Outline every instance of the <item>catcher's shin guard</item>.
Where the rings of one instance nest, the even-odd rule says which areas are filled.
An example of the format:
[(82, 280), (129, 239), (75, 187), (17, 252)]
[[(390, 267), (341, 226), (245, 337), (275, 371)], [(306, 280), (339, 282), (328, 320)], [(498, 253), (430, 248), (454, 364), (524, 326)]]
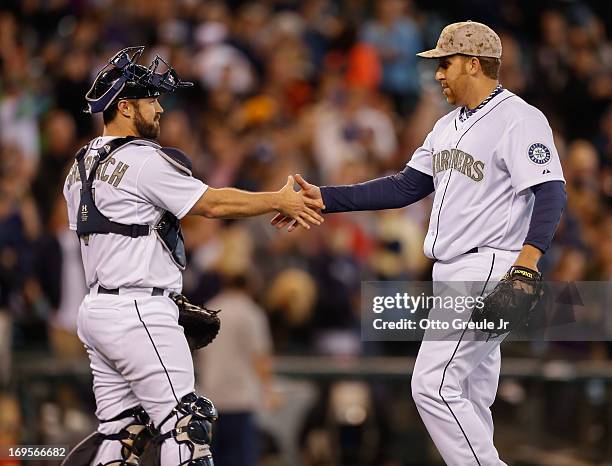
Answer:
[(174, 428), (162, 434), (157, 435), (148, 446), (139, 466), (160, 466), (161, 444), (172, 437), (177, 443), (187, 445), (192, 455), (177, 466), (214, 466), (212, 455), (210, 451), (210, 446), (212, 438), (212, 424), (217, 418), (217, 411), (211, 401), (192, 392), (184, 396), (179, 403), (160, 424), (160, 428), (171, 419), (177, 419)]
[(101, 423), (112, 422), (127, 418), (133, 417), (134, 421), (122, 428), (119, 432), (112, 434), (103, 434), (99, 432), (94, 432), (75, 447), (62, 462), (60, 466), (90, 466), (102, 442), (106, 440), (118, 440), (121, 444), (121, 457), (98, 466), (130, 466), (139, 464), (139, 458), (142, 454), (148, 442), (154, 437), (155, 433), (149, 417), (142, 407), (138, 406), (124, 411), (111, 419), (101, 421)]

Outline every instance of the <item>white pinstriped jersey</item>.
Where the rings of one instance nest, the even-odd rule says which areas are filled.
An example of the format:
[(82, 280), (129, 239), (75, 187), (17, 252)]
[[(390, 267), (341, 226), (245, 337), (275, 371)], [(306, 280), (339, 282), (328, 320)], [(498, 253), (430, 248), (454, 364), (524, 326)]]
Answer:
[(528, 231), (535, 196), (529, 187), (548, 181), (564, 179), (558, 154), (554, 144), (552, 131), (543, 113), (505, 89), (463, 123), (459, 117), (459, 108), (439, 119), (420, 148), (416, 150), (407, 165), (433, 177), (435, 193), (428, 231), (424, 245), (424, 254), (433, 259), (447, 261), (476, 247), (489, 247), (511, 251), (520, 251)]

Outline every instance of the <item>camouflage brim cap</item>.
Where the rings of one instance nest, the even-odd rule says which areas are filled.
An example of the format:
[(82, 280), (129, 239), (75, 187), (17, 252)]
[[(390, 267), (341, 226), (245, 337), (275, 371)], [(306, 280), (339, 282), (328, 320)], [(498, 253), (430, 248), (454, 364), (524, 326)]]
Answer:
[(501, 40), (497, 34), (485, 24), (469, 21), (450, 24), (443, 29), (437, 42), (436, 48), (416, 54), (425, 58), (437, 58), (459, 54), (484, 57), (501, 58), (502, 50)]

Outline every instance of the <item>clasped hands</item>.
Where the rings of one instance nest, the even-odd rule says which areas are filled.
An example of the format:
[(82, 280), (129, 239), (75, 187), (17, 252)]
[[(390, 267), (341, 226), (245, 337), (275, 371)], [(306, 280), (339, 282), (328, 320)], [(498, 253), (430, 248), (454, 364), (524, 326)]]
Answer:
[(320, 214), (321, 209), (325, 208), (319, 187), (306, 182), (301, 175), (295, 174), (295, 180), (301, 188), (297, 193), (293, 188), (294, 182), (294, 177), (289, 175), (287, 183), (279, 192), (282, 200), (278, 209), (278, 214), (269, 222), (278, 229), (282, 229), (287, 226), (289, 233), (299, 226), (310, 229), (311, 224), (319, 225), (325, 221)]

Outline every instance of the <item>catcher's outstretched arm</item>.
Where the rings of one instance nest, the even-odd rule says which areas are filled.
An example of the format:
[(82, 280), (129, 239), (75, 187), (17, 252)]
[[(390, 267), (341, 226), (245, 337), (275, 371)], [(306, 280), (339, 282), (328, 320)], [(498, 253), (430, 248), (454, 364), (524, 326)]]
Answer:
[(275, 192), (260, 192), (254, 193), (231, 188), (221, 188), (217, 189), (209, 187), (188, 213), (192, 215), (200, 215), (209, 218), (237, 218), (255, 216), (271, 212), (278, 211), (298, 222), (302, 226), (308, 229), (311, 224), (319, 225), (324, 220), (316, 210), (323, 207), (323, 203), (319, 200), (313, 200), (294, 190), (294, 180), (291, 175), (282, 189)]

